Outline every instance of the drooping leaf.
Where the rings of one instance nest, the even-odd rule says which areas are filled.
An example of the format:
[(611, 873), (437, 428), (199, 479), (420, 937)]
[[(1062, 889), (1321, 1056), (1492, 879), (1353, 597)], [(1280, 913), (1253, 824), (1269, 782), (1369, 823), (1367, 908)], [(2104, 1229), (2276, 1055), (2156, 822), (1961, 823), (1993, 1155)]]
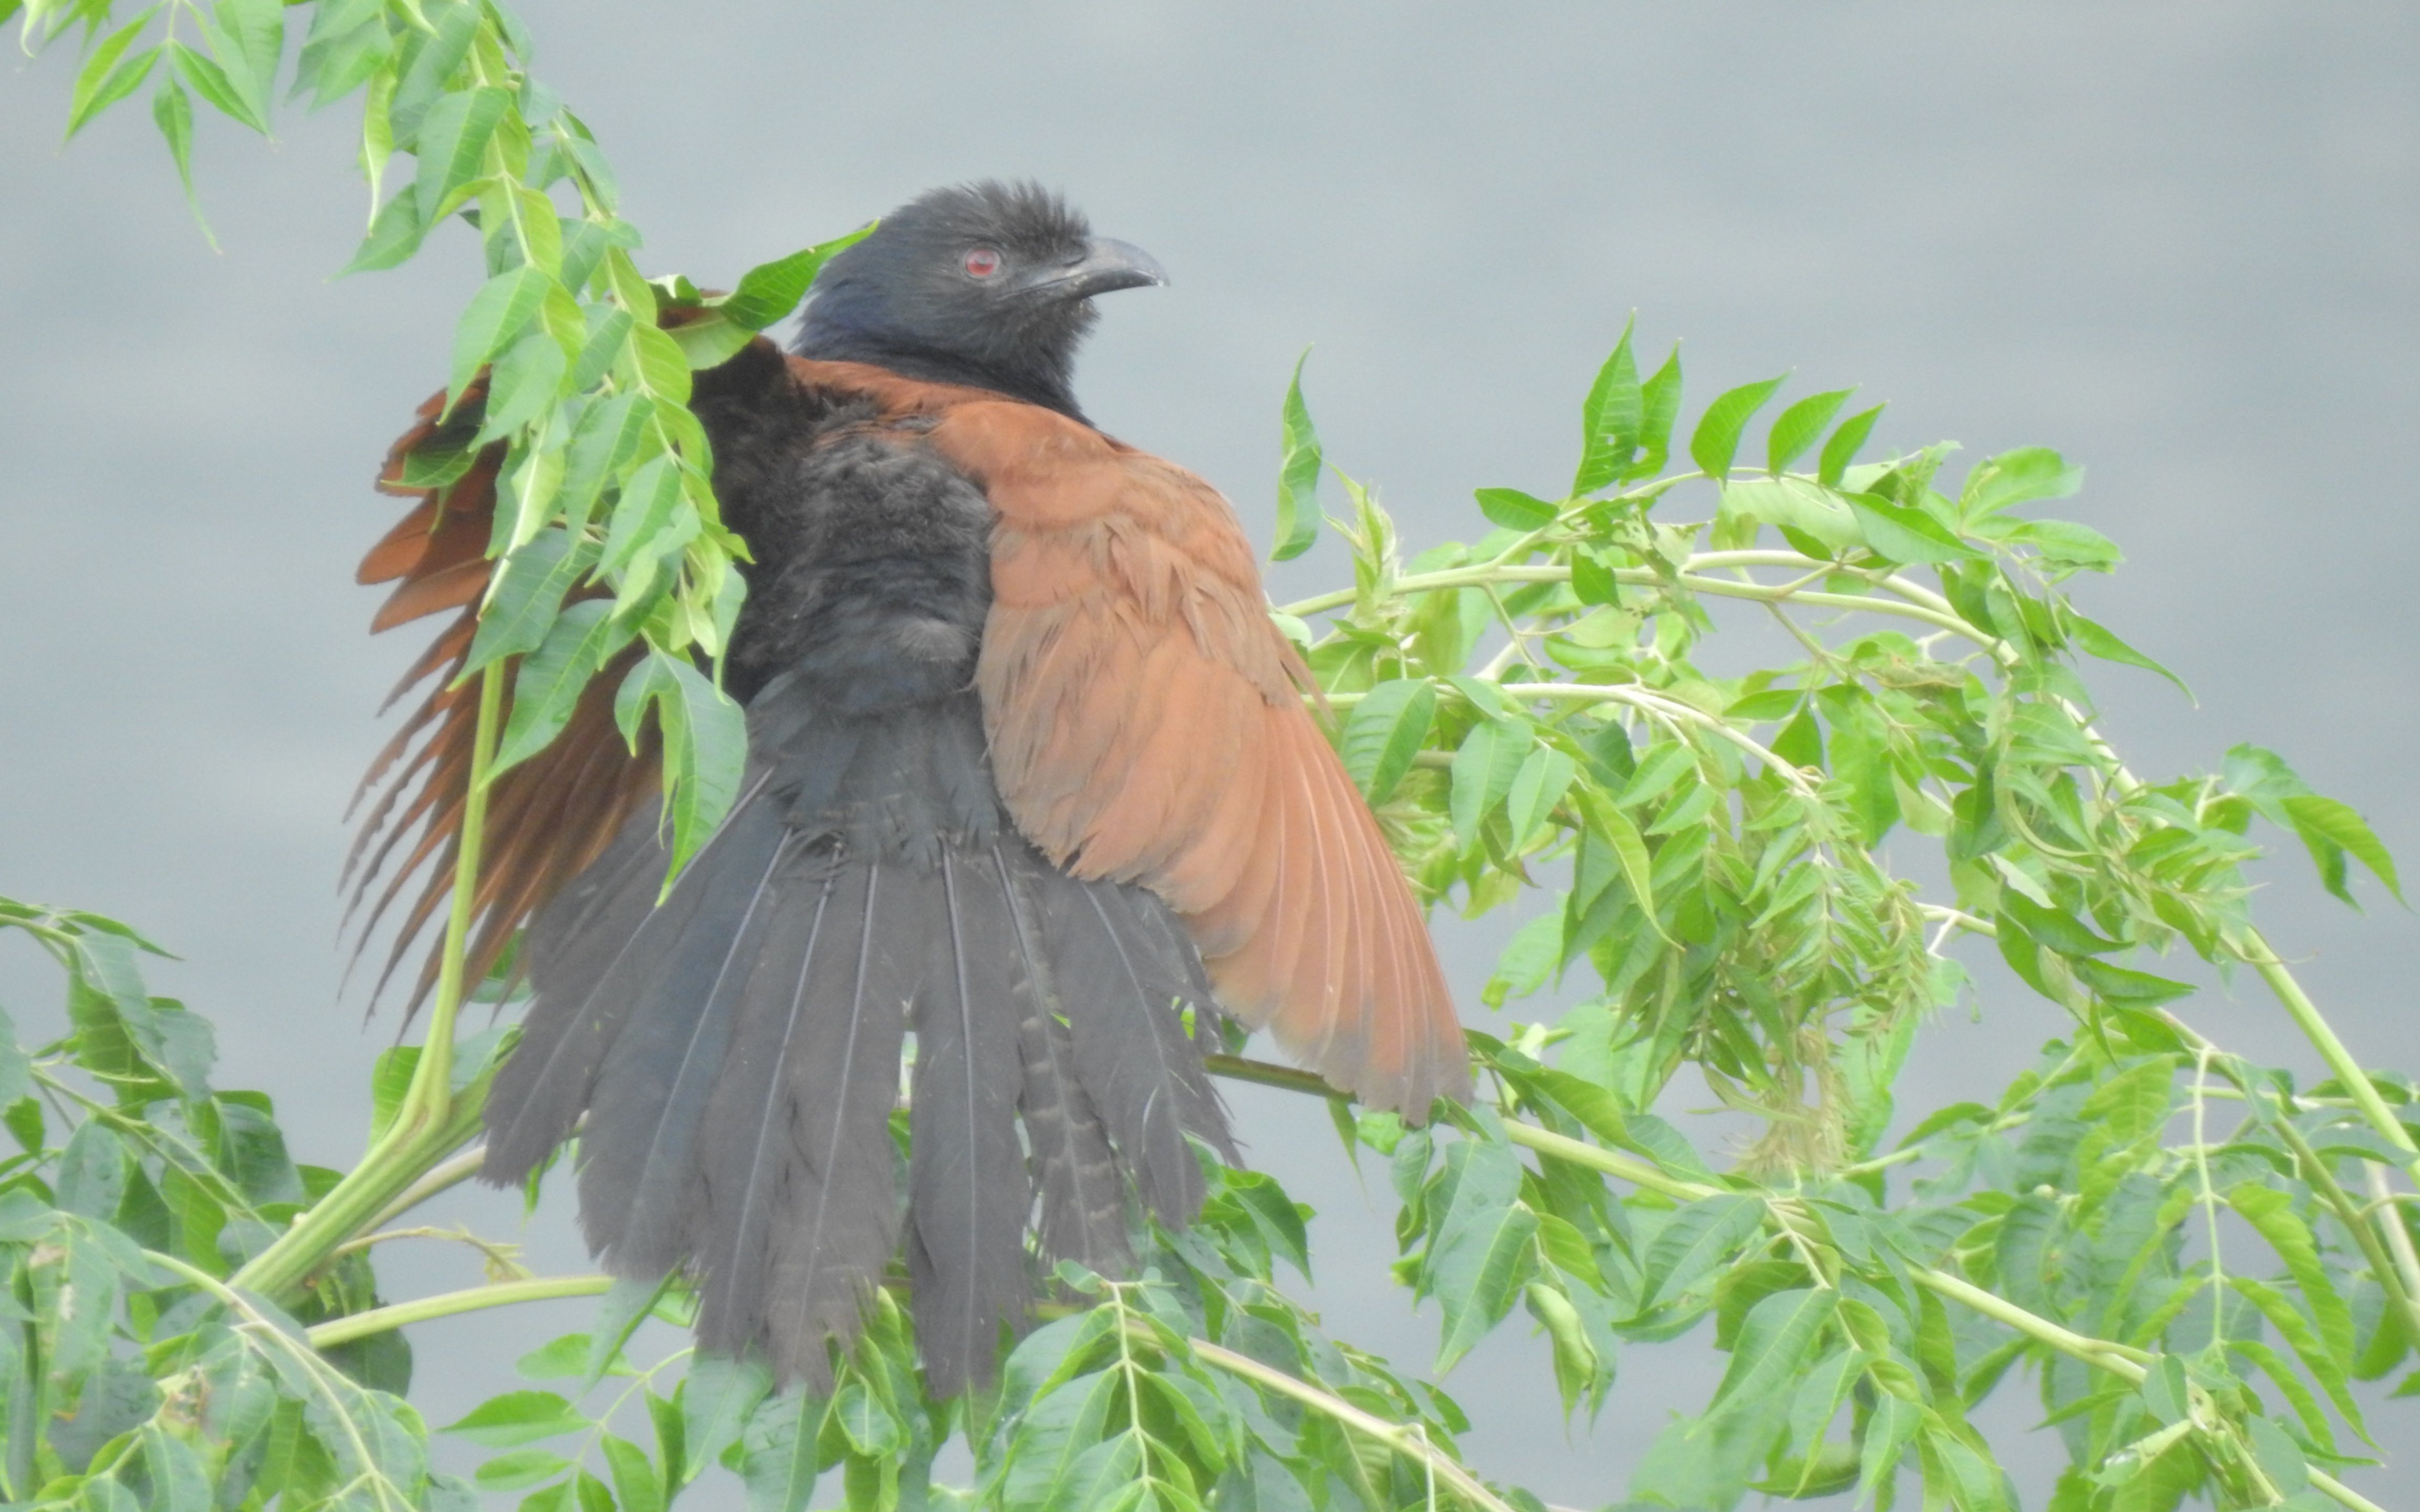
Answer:
[(1502, 1319), (1523, 1283), (1536, 1215), (1517, 1200), (1521, 1166), (1511, 1147), (1492, 1138), (1458, 1143), (1459, 1179), (1422, 1272), (1423, 1287), (1442, 1304), (1443, 1320), (1435, 1370), (1443, 1374)]
[(1396, 679), (1375, 685), (1364, 695), (1346, 719), (1339, 746), (1347, 771), (1373, 807), (1385, 802), (1425, 744), (1437, 704), (1434, 686), (1421, 679)]

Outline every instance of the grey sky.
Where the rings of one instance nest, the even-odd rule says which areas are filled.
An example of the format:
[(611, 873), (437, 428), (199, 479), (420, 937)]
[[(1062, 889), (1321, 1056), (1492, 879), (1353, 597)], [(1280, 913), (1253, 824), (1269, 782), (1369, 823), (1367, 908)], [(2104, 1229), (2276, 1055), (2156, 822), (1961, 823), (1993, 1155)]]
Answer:
[[(1331, 459), (1381, 486), (1411, 545), (1474, 532), (1473, 486), (1552, 486), (1571, 464), (1578, 395), (1633, 308), (1646, 347), (1683, 337), (1693, 398), (1776, 372), (1890, 401), (1882, 443), (2055, 444), (2090, 470), (2074, 513), (2117, 538), (2132, 559), (2086, 605), (2194, 685), (2198, 710), (2147, 675), (2102, 675), (2109, 728), (2146, 774), (2210, 767), (2239, 739), (2274, 747), (2405, 850), (2420, 833), (2413, 790), (2415, 322), (2420, 268), (2420, 11), (2392, 4), (1040, 5), (860, 7), (528, 3), (541, 74), (584, 113), (616, 162), (652, 268), (712, 280), (862, 221), (928, 184), (985, 174), (1040, 177), (1169, 266), (1174, 286), (1109, 301), (1079, 388), (1104, 427), (1206, 472), (1266, 539), (1280, 393), (1296, 352)], [(223, 255), (202, 245), (139, 102), (56, 151), (69, 75), (59, 56), (0, 84), (0, 285), (9, 292), (0, 418), (0, 892), (121, 914), (183, 955), (154, 978), (219, 1021), (225, 1079), (272, 1091), (305, 1158), (343, 1165), (358, 1150), (365, 1069), (393, 1030), (336, 1003), (334, 891), (345, 796), (380, 735), (370, 714), (409, 648), (369, 643), (350, 564), (394, 513), (365, 486), (382, 447), (441, 376), (453, 316), (475, 275), (467, 235), (442, 236), (406, 270), (336, 282), (365, 209), (343, 116), (286, 117), (276, 145), (208, 125), (196, 168)], [(1578, 1506), (1608, 1503), (1668, 1406), (1712, 1385), (1699, 1341), (1627, 1352), (1617, 1400), (1593, 1436), (1564, 1432), (1517, 1319), (1449, 1381), (1481, 1423), (1466, 1447), (1481, 1469)], [(1380, 1273), (1390, 1247), (1314, 1111), (1239, 1095), (1237, 1115), (1257, 1156), (1320, 1210), (1321, 1302), (1337, 1331), (1411, 1363), (1434, 1348), (1434, 1315), (1412, 1319)], [(2407, 968), (2420, 927), (2392, 905), (2356, 918), (2288, 858), (2261, 901), (2277, 939), (2367, 1059), (2420, 1069)], [(498, 1385), (502, 1361), (585, 1317), (577, 1304), (538, 1319), (456, 1320), (419, 1335), (424, 1407), (440, 1423)], [(2042, 1003), (1997, 989), (1918, 1049), (1928, 1091), (1995, 1088), (2055, 1025)], [(2271, 1004), (2242, 988), (2190, 1007), (2208, 1033), (2247, 1055), (2307, 1064)], [(397, 1295), (471, 1283), (471, 1260), (433, 1247), (389, 1262)], [(55, 995), (27, 959), (0, 949), (0, 1004), (34, 1018)], [(585, 1265), (557, 1202), (528, 1231), (541, 1270)], [(1280, 594), (1340, 578), (1326, 549), (1274, 575)], [(1451, 931), (1457, 981), (1476, 985), (1490, 931)], [(1988, 1420), (2011, 1432), (2040, 1417), (2012, 1381)], [(511, 1203), (459, 1205), (491, 1232), (519, 1226)], [(2016, 1466), (2037, 1505), (2051, 1443)]]

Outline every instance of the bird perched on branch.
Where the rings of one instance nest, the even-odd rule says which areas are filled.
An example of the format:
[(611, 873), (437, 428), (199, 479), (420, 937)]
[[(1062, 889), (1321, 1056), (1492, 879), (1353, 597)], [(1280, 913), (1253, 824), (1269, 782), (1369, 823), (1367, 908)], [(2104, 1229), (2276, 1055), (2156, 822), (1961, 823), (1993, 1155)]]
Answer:
[[(726, 820), (664, 898), (654, 748), (627, 748), (611, 715), (615, 667), (592, 683), (559, 739), (491, 785), (472, 967), (486, 970), (523, 924), (532, 1008), (488, 1103), (488, 1179), (521, 1180), (576, 1128), (582, 1227), (609, 1270), (647, 1280), (684, 1269), (699, 1288), (704, 1348), (765, 1355), (783, 1377), (828, 1382), (827, 1341), (851, 1339), (893, 1253), (903, 1247), (919, 1343), (937, 1394), (989, 1379), (1000, 1333), (1029, 1312), (1035, 1255), (1112, 1272), (1129, 1262), (1129, 1203), (1179, 1227), (1198, 1211), (1203, 1181), (1187, 1136), (1232, 1159), (1234, 1147), (1202, 1061), (1218, 1013), (1260, 1028), (1341, 1089), (1415, 1119), (1467, 1088), (1466, 1053), (1416, 898), (1306, 703), (1310, 673), (1269, 619), (1252, 552), (1228, 503), (1198, 477), (1094, 429), (1071, 393), (1072, 363), (1100, 294), (1165, 281), (1158, 265), (1036, 188), (984, 183), (924, 194), (822, 269), (790, 356), (762, 339), (697, 378), (691, 404), (711, 440), (724, 516), (756, 558), (723, 672), (748, 717), (747, 778)], [(414, 452), (476, 429), (473, 401), (440, 425), (435, 400), (392, 455), (383, 485), (423, 502), (363, 563), (363, 581), (399, 581), (376, 626), (458, 609), (406, 682), (436, 681), (370, 776), (384, 791), (364, 833), (371, 875), (398, 845), (407, 942), (443, 906), (470, 766), (476, 684), (455, 687), (486, 584), (499, 444), (442, 493), (409, 486)], [(904, 1198), (891, 1127), (907, 1036), (915, 1042)]]

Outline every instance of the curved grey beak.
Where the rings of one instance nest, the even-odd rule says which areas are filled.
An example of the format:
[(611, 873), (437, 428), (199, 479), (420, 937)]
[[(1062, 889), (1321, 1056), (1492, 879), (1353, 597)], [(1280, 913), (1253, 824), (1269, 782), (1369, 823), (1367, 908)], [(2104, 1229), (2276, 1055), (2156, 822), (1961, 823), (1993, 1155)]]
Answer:
[(1125, 288), (1167, 285), (1167, 273), (1152, 255), (1131, 243), (1109, 238), (1092, 238), (1081, 259), (1034, 278), (1028, 287), (1065, 299), (1078, 300)]

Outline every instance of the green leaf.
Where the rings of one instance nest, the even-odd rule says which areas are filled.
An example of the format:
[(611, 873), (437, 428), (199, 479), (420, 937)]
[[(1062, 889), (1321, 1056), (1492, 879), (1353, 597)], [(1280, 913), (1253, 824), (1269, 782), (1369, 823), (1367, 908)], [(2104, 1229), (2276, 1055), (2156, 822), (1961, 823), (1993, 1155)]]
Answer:
[(294, 94), (311, 93), (313, 109), (322, 108), (353, 91), (388, 64), (395, 49), (378, 5), (360, 0), (353, 4), (315, 4), (309, 34), (298, 58)]
[(447, 4), (436, 18), (436, 32), (419, 47), (396, 87), (389, 110), (395, 142), (405, 146), (414, 140), (424, 116), (445, 90), (451, 79), (469, 54), (483, 19), (481, 7), (469, 4)]
[(2331, 850), (2342, 850), (2360, 861), (2382, 883), (2398, 903), (2405, 902), (2391, 854), (2356, 810), (2340, 801), (2313, 794), (2283, 796), (2281, 805), (2319, 864), (2331, 892), (2347, 903), (2353, 901), (2343, 883), (2340, 867), (2332, 877), (2326, 857)]
[(1812, 445), (1854, 390), (1851, 389), (1816, 393), (1788, 406), (1774, 422), (1768, 434), (1766, 471), (1776, 477)]
[(1567, 1418), (1585, 1396), (1605, 1374), (1601, 1360), (1577, 1310), (1564, 1291), (1544, 1282), (1532, 1280), (1524, 1288), (1525, 1305), (1549, 1337), (1558, 1386)]
[(1869, 1357), (1856, 1348), (1846, 1348), (1802, 1373), (1792, 1393), (1790, 1416), (1792, 1451), (1802, 1458), (1810, 1458), (1823, 1440), (1823, 1435), (1853, 1391)]
[(1395, 679), (1374, 685), (1351, 710), (1341, 735), (1340, 749), (1346, 770), (1373, 807), (1385, 802), (1427, 740), (1436, 703), (1435, 687), (1423, 679)]
[(2190, 995), (2195, 989), (2191, 985), (2147, 973), (2113, 966), (2096, 960), (2078, 960), (2071, 964), (2077, 978), (2105, 999), (2127, 1007), (2146, 1009)]
[(1276, 538), (1269, 554), (1272, 561), (1287, 561), (1303, 554), (1317, 537), (1320, 515), (1316, 493), (1324, 460), (1321, 445), (1301, 393), (1301, 374), (1310, 350), (1306, 347), (1294, 371), (1281, 411), (1281, 457), (1277, 505)]
[(551, 408), (561, 393), (568, 363), (561, 346), (547, 331), (535, 329), (516, 341), (492, 366), (484, 417), (474, 445), (504, 438)]
[(1589, 822), (1590, 840), (1602, 842), (1612, 850), (1622, 876), (1641, 912), (1660, 934), (1664, 929), (1657, 917), (1652, 881), (1652, 858), (1636, 824), (1621, 811), (1617, 802), (1590, 784), (1582, 785), (1581, 801)]
[(500, 87), (484, 87), (444, 95), (430, 107), (419, 131), (413, 192), (418, 218), (425, 224), (435, 224), (455, 202), (458, 193), (482, 176), (487, 146), (511, 106), (511, 93)]
[[(800, 1389), (765, 1399), (751, 1415), (742, 1442), (741, 1473), (746, 1489), (749, 1512), (800, 1512), (811, 1499), (818, 1477), (820, 1440), (828, 1413), (824, 1402)], [(869, 1396), (862, 1381), (849, 1380), (843, 1387), (843, 1396)], [(872, 1407), (896, 1427), (896, 1420), (878, 1400)], [(836, 1404), (830, 1415), (838, 1420), (841, 1416)]]
[(516, 671), (511, 710), (490, 770), (499, 774), (549, 746), (568, 720), (588, 680), (636, 634), (633, 626), (613, 619), (608, 602), (591, 598), (564, 607), (536, 650), (526, 657)]
[(481, 366), (519, 337), (537, 313), (555, 281), (541, 270), (523, 265), (489, 279), (473, 296), (457, 327), (448, 386), (448, 409), (458, 400)]
[(215, 249), (217, 244), (201, 211), (193, 183), (191, 155), (193, 121), (191, 99), (175, 78), (168, 78), (155, 90), (152, 103), (154, 121), (170, 150), (189, 207), (208, 243)]
[(853, 1380), (845, 1384), (831, 1403), (831, 1417), (857, 1454), (880, 1458), (896, 1453), (906, 1441), (906, 1430), (890, 1409), (868, 1389), (862, 1381)]
[(267, 124), (254, 117), (250, 105), (239, 96), (220, 66), (205, 55), (172, 39), (161, 44), (182, 81), (208, 103), (225, 115), (267, 134)]
[(125, 1146), (109, 1127), (96, 1119), (79, 1123), (60, 1157), (54, 1179), (59, 1209), (107, 1223), (115, 1219), (127, 1190), (128, 1165)]
[(339, 272), (338, 276), (396, 267), (410, 258), (417, 250), (427, 229), (417, 215), (415, 195), (408, 190), (397, 193), (378, 211), (366, 235), (351, 259)]
[[(590, 404), (579, 417), (568, 447), (565, 476), (558, 492), (558, 506), (573, 525), (584, 524), (607, 482), (631, 460), (646, 433), (652, 403), (644, 393), (625, 393)], [(628, 329), (628, 316), (617, 311), (597, 333), (602, 337), (619, 320), (622, 330), (614, 338), (617, 345)], [(581, 361), (583, 367), (589, 359), (584, 352)]]
[(488, 1399), (460, 1419), (440, 1430), (489, 1447), (508, 1448), (589, 1429), (591, 1421), (566, 1398), (551, 1391), (524, 1390), (506, 1393)]
[(701, 1469), (718, 1461), (724, 1451), (738, 1441), (752, 1412), (771, 1389), (771, 1375), (761, 1363), (712, 1356), (699, 1356), (692, 1365), (681, 1390), (684, 1457), (687, 1464)]
[(662, 1476), (649, 1455), (640, 1446), (624, 1438), (609, 1433), (601, 1436), (600, 1444), (612, 1479), (620, 1512), (664, 1512), (669, 1503)]
[(690, 368), (702, 371), (721, 365), (755, 339), (755, 332), (726, 317), (721, 310), (709, 309), (702, 317), (690, 319), (670, 329), (668, 333), (679, 347)]
[(147, 49), (128, 58), (125, 54), (162, 8), (155, 4), (104, 39), (85, 59), (74, 83), (66, 136), (70, 139), (97, 114), (131, 94), (143, 82), (158, 60), (159, 48)]
[(1878, 405), (1853, 415), (1842, 423), (1824, 444), (1819, 463), (1818, 481), (1826, 487), (1838, 487), (1848, 468), (1871, 433), (1885, 407)]
[(2363, 1415), (2350, 1392), (2347, 1373), (2304, 1314), (2279, 1291), (2247, 1276), (2229, 1273), (2226, 1284), (2251, 1302), (2278, 1332), (2349, 1424), (2365, 1432)]
[(1955, 1504), (1961, 1512), (2009, 1512), (2010, 1504), (2006, 1495), (2001, 1471), (1976, 1452), (1965, 1441), (1947, 1431), (1934, 1430), (1927, 1434), (1928, 1446), (1943, 1465), (1955, 1490)]
[(2288, 1432), (2268, 1417), (2255, 1416), (2247, 1419), (2244, 1426), (2255, 1459), (2279, 1492), (2291, 1498), (2301, 1492), (2309, 1485), (2309, 1467), (2302, 1448)]
[(2295, 1210), (2294, 1200), (2284, 1192), (2248, 1182), (2226, 1192), (2226, 1201), (2257, 1230), (2277, 1255), (2295, 1282), (2298, 1295), (2316, 1321), (2320, 1339), (2336, 1364), (2348, 1372), (2351, 1368), (2355, 1341), (2352, 1314), (2321, 1261), (2314, 1234)]
[(2072, 495), (2082, 486), (2082, 469), (2070, 467), (2055, 450), (2030, 446), (2003, 453), (1980, 462), (1969, 472), (1960, 499), (1961, 512), (1967, 519), (1978, 519), (2022, 503)]
[(284, 0), (216, 0), (203, 29), (212, 51), (245, 106), (244, 117), (265, 135), (269, 132), (271, 96), (284, 45)]
[(1874, 493), (1839, 495), (1853, 513), (1866, 543), (1885, 559), (1901, 563), (1938, 563), (1978, 559), (1982, 553), (1968, 546), (1923, 509), (1898, 504)]
[(1450, 770), (1450, 812), (1457, 845), (1466, 850), (1476, 840), (1479, 828), (1508, 794), (1532, 745), (1528, 730), (1508, 720), (1483, 719), (1468, 732), (1453, 759)]
[(1689, 441), (1689, 452), (1704, 474), (1719, 481), (1727, 478), (1746, 422), (1770, 399), (1785, 379), (1785, 376), (1735, 388), (1716, 397), (1701, 417)]
[(645, 707), (653, 704), (662, 734), (667, 791), (665, 811), (673, 830), (667, 885), (720, 825), (737, 795), (746, 758), (746, 722), (738, 706), (705, 678), (690, 661), (651, 648), (648, 656), (634, 667), (616, 694), (615, 716), (626, 738), (634, 741)]
[(1571, 490), (1574, 496), (1590, 494), (1619, 479), (1629, 467), (1637, 452), (1645, 417), (1644, 398), (1632, 349), (1635, 315), (1625, 324), (1622, 334), (1590, 387), (1583, 406), (1583, 450)]
[(2022, 929), (2043, 944), (2068, 956), (2089, 957), (2124, 949), (2122, 943), (2102, 937), (2071, 915), (2042, 906), (2010, 887), (2002, 890), (1997, 912), (2015, 920)]
[(682, 469), (679, 457), (662, 452), (640, 466), (626, 482), (613, 512), (597, 568), (600, 573), (616, 573), (627, 567), (674, 522), (675, 514), (683, 498)]
[(1761, 521), (1812, 537), (1835, 554), (1863, 543), (1864, 534), (1848, 501), (1800, 477), (1753, 478), (1731, 483), (1724, 488), (1721, 509), (1724, 516)]
[(628, 1367), (622, 1358), (627, 1344), (663, 1293), (668, 1283), (660, 1278), (653, 1283), (617, 1277), (598, 1304), (597, 1315), (588, 1333), (588, 1350), (582, 1363), (582, 1378), (584, 1389), (593, 1386), (609, 1374), (627, 1372)]
[[(480, 1489), (501, 1493), (523, 1490), (554, 1479), (572, 1468), (572, 1462), (551, 1449), (525, 1448), (496, 1456), (484, 1461), (473, 1474)], [(562, 1509), (567, 1504), (559, 1494), (545, 1501), (534, 1496), (520, 1504), (525, 1509), (535, 1503)], [(559, 1493), (567, 1489), (566, 1485), (549, 1489)]]
[(1248, 1216), (1273, 1255), (1287, 1261), (1309, 1281), (1311, 1261), (1303, 1215), (1276, 1180), (1261, 1173), (1229, 1172), (1226, 1179), (1228, 1198)]
[(1924, 1420), (1924, 1408), (1885, 1391), (1877, 1394), (1866, 1427), (1860, 1452), (1860, 1469), (1856, 1501), (1862, 1506), (1870, 1493), (1885, 1482), (1900, 1462), (1906, 1445), (1914, 1439)]
[(1664, 363), (1642, 385), (1641, 455), (1625, 471), (1624, 481), (1653, 476), (1661, 471), (1668, 458), (1670, 435), (1678, 414), (1683, 381), (1680, 349), (1676, 342)]
[(749, 332), (760, 331), (785, 317), (795, 310), (822, 267), (831, 256), (862, 239), (876, 229), (875, 222), (860, 229), (748, 270), (721, 306), (722, 315)]
[(1522, 1167), (1511, 1146), (1495, 1139), (1471, 1139), (1453, 1147), (1459, 1172), (1451, 1201), (1422, 1267), (1423, 1286), (1441, 1302), (1443, 1317), (1435, 1371), (1445, 1373), (1506, 1315), (1524, 1279), (1537, 1221), (1534, 1212), (1517, 1201)]
[(2064, 607), (2063, 612), (2073, 644), (2088, 654), (2102, 659), (2137, 667), (2164, 677), (2191, 699), (2192, 691), (2178, 675), (2162, 664), (2137, 650), (2102, 625), (2081, 613), (2069, 605)]
[(1527, 533), (1545, 528), (1554, 522), (1559, 514), (1557, 505), (1516, 489), (1502, 487), (1475, 489), (1475, 498), (1482, 514), (1492, 522), (1507, 529)]
[(2032, 546), (2042, 563), (2055, 568), (2110, 572), (2123, 560), (2116, 545), (2100, 532), (2078, 523), (2055, 520), (2032, 520), (2018, 524), (1999, 535), (2003, 541)]
[(1723, 1380), (1707, 1410), (1709, 1417), (1743, 1403), (1761, 1409), (1792, 1386), (1831, 1319), (1839, 1293), (1832, 1287), (1777, 1290), (1756, 1302), (1742, 1323)]
[(581, 1378), (584, 1375), (590, 1339), (586, 1334), (570, 1334), (559, 1337), (520, 1357), (515, 1365), (516, 1372), (527, 1380), (539, 1381)]
[(1643, 1314), (1660, 1298), (1681, 1293), (1759, 1231), (1762, 1224), (1763, 1203), (1751, 1196), (1727, 1194), (1697, 1200), (1680, 1209), (1654, 1237), (1644, 1263), (1639, 1309)]
[(1653, 802), (1694, 769), (1697, 758), (1695, 750), (1683, 742), (1670, 741), (1656, 746), (1644, 761), (1640, 763), (1612, 800), (1621, 808), (1633, 808)]
[(1528, 752), (1510, 785), (1506, 799), (1514, 853), (1521, 851), (1538, 829), (1543, 828), (1576, 777), (1577, 764), (1571, 757), (1552, 748), (1540, 746)]

